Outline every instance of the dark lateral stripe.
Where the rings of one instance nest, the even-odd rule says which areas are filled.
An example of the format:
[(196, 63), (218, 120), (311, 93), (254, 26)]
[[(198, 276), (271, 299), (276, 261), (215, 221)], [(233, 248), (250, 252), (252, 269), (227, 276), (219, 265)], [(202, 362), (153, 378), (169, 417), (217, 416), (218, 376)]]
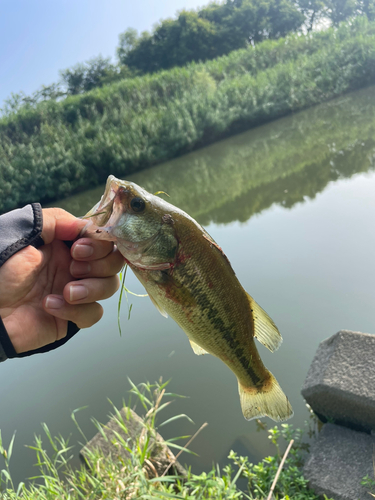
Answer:
[(206, 314), (215, 331), (223, 337), (227, 343), (230, 349), (235, 355), (237, 359), (251, 379), (253, 385), (256, 386), (261, 382), (261, 378), (259, 377), (251, 366), (251, 360), (248, 359), (243, 348), (240, 344), (236, 337), (236, 331), (235, 324), (231, 324), (229, 330), (225, 325), (223, 321), (220, 317), (217, 308), (212, 303), (209, 297), (200, 284), (195, 282), (195, 277), (189, 277), (185, 272), (185, 276), (179, 276), (179, 280), (184, 283), (182, 284), (189, 288), (197, 303), (198, 307), (201, 307), (202, 313)]

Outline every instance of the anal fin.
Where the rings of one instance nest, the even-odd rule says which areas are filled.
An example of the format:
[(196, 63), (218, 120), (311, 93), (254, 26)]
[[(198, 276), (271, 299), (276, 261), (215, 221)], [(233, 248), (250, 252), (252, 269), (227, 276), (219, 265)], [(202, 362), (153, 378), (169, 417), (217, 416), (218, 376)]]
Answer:
[(193, 350), (196, 355), (202, 355), (207, 354), (209, 353), (193, 341), (189, 339), (191, 346)]
[(254, 335), (260, 343), (261, 343), (272, 352), (278, 349), (282, 342), (282, 338), (280, 333), (278, 329), (273, 321), (269, 316), (255, 301), (249, 294), (247, 294), (249, 301), (252, 314), (254, 322)]

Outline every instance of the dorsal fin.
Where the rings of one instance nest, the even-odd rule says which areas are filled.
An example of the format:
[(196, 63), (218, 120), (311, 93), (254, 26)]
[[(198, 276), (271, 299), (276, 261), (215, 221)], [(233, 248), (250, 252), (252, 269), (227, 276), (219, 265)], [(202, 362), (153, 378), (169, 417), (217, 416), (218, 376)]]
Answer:
[(255, 301), (249, 294), (247, 294), (249, 301), (252, 314), (254, 322), (254, 335), (258, 340), (261, 343), (272, 352), (276, 351), (279, 347), (282, 341), (282, 338), (278, 329), (273, 321), (269, 316)]
[(191, 346), (193, 350), (196, 355), (202, 355), (207, 354), (209, 353), (193, 341), (189, 339)]

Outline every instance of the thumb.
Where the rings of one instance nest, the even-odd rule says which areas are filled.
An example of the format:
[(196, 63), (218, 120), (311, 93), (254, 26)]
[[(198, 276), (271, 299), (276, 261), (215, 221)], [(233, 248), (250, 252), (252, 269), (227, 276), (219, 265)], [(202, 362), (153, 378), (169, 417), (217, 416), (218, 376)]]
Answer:
[(43, 228), (41, 236), (45, 244), (51, 243), (54, 239), (63, 240), (67, 240), (67, 241), (76, 239), (82, 229), (86, 224), (88, 222), (77, 218), (65, 210), (58, 208), (49, 208), (47, 209), (43, 209)]

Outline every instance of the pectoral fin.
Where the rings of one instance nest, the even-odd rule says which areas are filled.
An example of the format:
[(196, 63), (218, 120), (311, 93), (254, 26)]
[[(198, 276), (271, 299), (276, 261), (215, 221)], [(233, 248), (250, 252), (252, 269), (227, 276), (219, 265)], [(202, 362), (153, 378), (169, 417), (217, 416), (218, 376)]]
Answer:
[(191, 346), (193, 350), (196, 355), (202, 355), (207, 354), (209, 353), (197, 344), (191, 340), (189, 339)]
[(166, 311), (162, 308), (159, 305), (156, 301), (152, 296), (153, 295), (148, 294), (152, 302), (156, 308), (157, 308), (161, 315), (165, 317), (166, 318), (168, 318), (168, 315)]
[(247, 293), (254, 322), (254, 335), (258, 340), (261, 343), (266, 347), (272, 352), (278, 349), (282, 341), (282, 338), (276, 326), (273, 321), (268, 315), (255, 301), (248, 293)]

